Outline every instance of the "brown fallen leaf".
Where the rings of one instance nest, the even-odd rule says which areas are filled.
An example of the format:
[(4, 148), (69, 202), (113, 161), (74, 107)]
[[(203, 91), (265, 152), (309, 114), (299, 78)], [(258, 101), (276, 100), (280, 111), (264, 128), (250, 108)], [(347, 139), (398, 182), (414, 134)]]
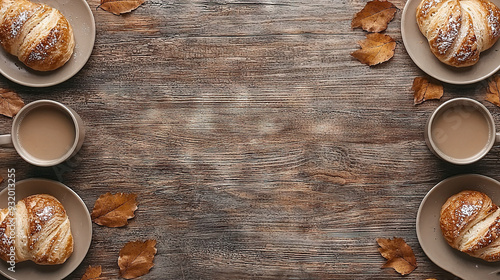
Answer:
[(108, 192), (108, 193), (102, 195), (96, 200), (91, 216), (92, 220), (97, 224), (104, 226), (111, 227), (119, 227), (127, 225), (127, 220), (134, 217), (134, 212), (137, 208), (137, 204), (136, 199), (137, 195), (135, 194), (118, 193), (114, 195)]
[(157, 251), (156, 246), (156, 240), (147, 240), (143, 242), (139, 241), (128, 242), (121, 250), (119, 254), (118, 263), (120, 270), (120, 276), (126, 279), (130, 279), (138, 277), (147, 274), (154, 265), (154, 258)]
[(81, 280), (96, 280), (100, 279), (100, 276), (102, 272), (102, 269), (100, 265), (98, 266), (89, 266), (86, 271)]
[(101, 4), (97, 7), (99, 7), (104, 10), (112, 13), (116, 15), (120, 15), (126, 13), (128, 13), (136, 9), (146, 1), (144, 0), (101, 0)]
[(489, 79), (487, 92), (486, 96), (486, 100), (490, 102), (495, 105), (500, 107), (500, 76), (496, 75)]
[(12, 117), (16, 115), (24, 105), (25, 105), (23, 100), (14, 92), (4, 89), (0, 88), (0, 114), (1, 114), (8, 117)]
[(377, 238), (377, 242), (380, 247), (379, 250), (380, 254), (388, 261), (381, 268), (393, 267), (396, 271), (402, 275), (406, 275), (412, 272), (417, 266), (416, 259), (414, 254), (410, 246), (401, 238), (386, 239), (384, 238)]
[(387, 61), (392, 58), (394, 54), (394, 50), (396, 46), (396, 42), (388, 35), (377, 33), (371, 33), (366, 35), (366, 40), (358, 42), (361, 47), (361, 49), (350, 54), (363, 63), (372, 66)]
[(3, 181), (3, 177), (1, 175), (0, 177), (0, 183), (4, 182)]
[(420, 104), (427, 100), (435, 99), (439, 99), (443, 96), (444, 92), (442, 84), (440, 82), (422, 77), (416, 77), (413, 82), (412, 88), (411, 88), (414, 92), (414, 105)]
[(393, 4), (387, 1), (374, 0), (367, 3), (363, 9), (355, 15), (352, 21), (351, 26), (353, 28), (358, 28), (360, 27), (364, 30), (370, 32), (379, 32), (384, 31), (387, 27), (389, 22), (393, 19), (397, 9)]

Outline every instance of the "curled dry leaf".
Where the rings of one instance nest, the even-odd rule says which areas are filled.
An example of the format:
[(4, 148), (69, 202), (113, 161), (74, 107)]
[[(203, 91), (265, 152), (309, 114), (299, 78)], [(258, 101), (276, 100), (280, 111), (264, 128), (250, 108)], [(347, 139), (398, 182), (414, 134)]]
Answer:
[(413, 82), (412, 89), (414, 92), (414, 105), (420, 104), (427, 100), (435, 99), (439, 99), (443, 96), (444, 92), (442, 84), (437, 81), (428, 79), (423, 77), (416, 77)]
[(134, 211), (137, 209), (136, 194), (130, 194), (120, 193), (114, 194), (108, 193), (102, 195), (96, 200), (91, 216), (92, 220), (97, 224), (104, 226), (111, 227), (119, 227), (127, 225), (127, 220), (134, 217)]
[(147, 274), (154, 265), (154, 257), (157, 251), (156, 247), (156, 240), (146, 240), (145, 242), (137, 241), (129, 242), (121, 249), (119, 254), (118, 263), (120, 270), (120, 276), (126, 279), (130, 279), (138, 277)]
[(98, 266), (89, 266), (86, 271), (81, 280), (96, 280), (100, 279), (101, 273), (102, 273), (102, 269), (100, 265)]
[(396, 46), (396, 42), (389, 36), (384, 34), (376, 33), (371, 33), (366, 35), (366, 40), (358, 42), (361, 47), (361, 49), (350, 54), (363, 63), (372, 66), (387, 61), (392, 58), (394, 54), (394, 50)]
[(487, 92), (486, 96), (486, 100), (494, 104), (495, 105), (500, 107), (500, 76), (496, 75), (489, 79)]
[(24, 105), (25, 105), (23, 100), (14, 92), (3, 89), (0, 88), (0, 114), (1, 114), (8, 117), (12, 117), (16, 115), (21, 109)]
[(0, 183), (4, 182), (3, 181), (3, 177), (1, 175), (0, 177)]
[(136, 9), (146, 1), (143, 0), (101, 0), (101, 5), (100, 3), (99, 7), (104, 10), (112, 13), (116, 15), (125, 14), (123, 13), (128, 13)]
[(379, 32), (384, 31), (387, 27), (389, 22), (393, 19), (397, 9), (393, 4), (387, 1), (374, 0), (367, 3), (363, 9), (355, 15), (352, 21), (351, 26), (353, 28), (358, 28), (360, 27), (364, 30), (370, 32)]
[(393, 267), (396, 271), (402, 275), (406, 275), (412, 272), (417, 266), (416, 259), (414, 254), (410, 246), (401, 238), (386, 239), (384, 238), (377, 238), (377, 242), (380, 247), (379, 250), (380, 254), (388, 261), (381, 268)]

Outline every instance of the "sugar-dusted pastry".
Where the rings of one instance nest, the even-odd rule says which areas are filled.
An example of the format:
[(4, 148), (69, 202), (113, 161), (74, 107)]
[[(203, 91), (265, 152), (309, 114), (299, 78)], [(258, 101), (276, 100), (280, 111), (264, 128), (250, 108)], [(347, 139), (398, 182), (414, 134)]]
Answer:
[(457, 67), (464, 67), (473, 65), (477, 63), (479, 59), (480, 53), (490, 48), (497, 41), (500, 36), (500, 9), (491, 2), (487, 0), (423, 0), (416, 9), (416, 18), (418, 26), (421, 32), (427, 39), (432, 53), (442, 62), (449, 65)]
[(67, 20), (58, 10), (41, 3), (35, 3), (25, 0), (0, 0), (0, 42), (6, 51), (16, 57), (27, 66), (35, 70), (42, 71), (49, 71), (54, 70), (64, 65), (71, 57), (74, 50), (75, 42), (72, 28)]
[(442, 207), (440, 215), (440, 226), (444, 237), (449, 245), (454, 248), (475, 257), (491, 262), (500, 260), (500, 208), (492, 202), (490, 198), (482, 192), (465, 190), (450, 197)]
[(73, 237), (71, 232), (69, 219), (63, 206), (57, 199), (52, 196), (44, 194), (37, 194), (25, 198), (21, 200), (15, 205), (14, 209), (5, 208), (0, 210), (0, 258), (6, 261), (11, 261), (11, 255), (15, 258), (15, 263), (29, 260), (42, 265), (52, 265), (64, 263), (73, 252)]

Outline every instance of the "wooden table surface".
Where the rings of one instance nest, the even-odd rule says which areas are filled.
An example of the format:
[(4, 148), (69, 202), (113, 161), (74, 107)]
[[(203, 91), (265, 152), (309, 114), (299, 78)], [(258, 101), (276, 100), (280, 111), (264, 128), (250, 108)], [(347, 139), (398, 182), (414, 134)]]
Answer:
[[(52, 168), (35, 167), (25, 162), (11, 149), (0, 149), (0, 175), (5, 178), (9, 168), (15, 168), (17, 179), (40, 177), (62, 181), (80, 195), (90, 212), (98, 196), (107, 192), (137, 192), (139, 207), (125, 228), (108, 228), (93, 224), (92, 245), (84, 261), (67, 279), (80, 279), (89, 265), (102, 265), (104, 279), (118, 279), (117, 259), (120, 250), (127, 241), (153, 239), (158, 241), (154, 268), (143, 279), (455, 279), (428, 259), (418, 243), (415, 224), (418, 207), (427, 192), (440, 181), (456, 174), (477, 173), (499, 179), (500, 148), (496, 147), (479, 163), (461, 167), (444, 163), (431, 154), (425, 144), (423, 132), (426, 119), (434, 109), (448, 99), (466, 96), (478, 100), (490, 109), (496, 121), (500, 121), (500, 109), (485, 100), (486, 81), (466, 86), (444, 85), (445, 94), (440, 101), (429, 101), (417, 106), (413, 105), (412, 81), (416, 76), (426, 76), (411, 60), (404, 47), (400, 31), (401, 16), (406, 0), (391, 0), (399, 9), (385, 32), (397, 41), (394, 58), (373, 68), (360, 63), (349, 54), (359, 48), (357, 42), (365, 38), (366, 31), (351, 28), (351, 18), (367, 4), (365, 0), (197, 1), (150, 0), (128, 15), (116, 16), (97, 8), (99, 0), (88, 0), (95, 17), (97, 32), (94, 50), (86, 66), (67, 82), (48, 88), (22, 87), (0, 76), (0, 87), (16, 91), (27, 103), (40, 99), (53, 99), (73, 107), (85, 121), (87, 134), (83, 147), (62, 175)], [(380, 238), (402, 237), (414, 250), (419, 268), (404, 278), (390, 268), (381, 269), (385, 261), (378, 251), (376, 240)], [(0, 116), (0, 131), (9, 132), (12, 119)]]

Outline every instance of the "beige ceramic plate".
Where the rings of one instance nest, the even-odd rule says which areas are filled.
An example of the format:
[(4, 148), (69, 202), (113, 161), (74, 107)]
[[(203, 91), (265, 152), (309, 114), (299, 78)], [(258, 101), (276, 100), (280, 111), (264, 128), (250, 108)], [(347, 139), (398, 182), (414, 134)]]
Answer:
[[(480, 54), (479, 62), (470, 67), (462, 68), (457, 68), (449, 66), (439, 61), (431, 52), (426, 38), (421, 33), (416, 22), (416, 8), (422, 0), (408, 0), (403, 11), (401, 23), (401, 30), (403, 42), (408, 53), (411, 58), (418, 67), (429, 75), (444, 82), (454, 84), (468, 84), (480, 81), (487, 78), (500, 69), (500, 42), (497, 42), (492, 48)], [(500, 7), (500, 0), (490, 0), (495, 4)]]
[[(84, 259), (90, 246), (92, 235), (92, 226), (89, 212), (86, 206), (79, 196), (69, 188), (60, 182), (44, 179), (28, 179), (17, 182), (15, 194), (16, 201), (33, 194), (39, 194), (43, 193), (51, 195), (57, 198), (63, 205), (70, 220), (74, 243), (74, 251), (70, 257), (64, 264), (52, 266), (47, 266), (37, 265), (30, 261), (26, 261), (15, 265), (15, 273), (8, 270), (10, 265), (4, 261), (0, 261), (0, 273), (10, 279), (23, 280), (42, 279), (46, 280), (57, 279), (62, 279), (75, 270)], [(0, 192), (0, 208), (6, 208), (8, 204), (8, 196), (7, 187)]]
[(475, 258), (469, 256), (449, 246), (442, 235), (439, 223), (440, 211), (442, 206), (449, 197), (463, 190), (469, 189), (483, 192), (489, 196), (495, 203), (500, 205), (500, 182), (485, 176), (473, 174), (461, 175), (443, 180), (430, 190), (421, 203), (418, 212), (416, 226), (418, 239), (422, 248), (428, 257), (436, 264), (442, 268), (465, 280), (470, 279), (479, 279), (484, 280), (493, 279), (500, 280), (500, 262), (491, 263)]
[(35, 0), (32, 2), (41, 2), (57, 9), (67, 18), (73, 28), (75, 39), (75, 49), (73, 54), (69, 61), (62, 67), (53, 71), (45, 72), (41, 72), (32, 70), (27, 67), (15, 57), (7, 53), (0, 46), (0, 73), (11, 81), (27, 86), (36, 87), (45, 87), (55, 85), (65, 81), (73, 76), (85, 65), (91, 54), (94, 45), (95, 37), (95, 23), (92, 11), (85, 0)]

